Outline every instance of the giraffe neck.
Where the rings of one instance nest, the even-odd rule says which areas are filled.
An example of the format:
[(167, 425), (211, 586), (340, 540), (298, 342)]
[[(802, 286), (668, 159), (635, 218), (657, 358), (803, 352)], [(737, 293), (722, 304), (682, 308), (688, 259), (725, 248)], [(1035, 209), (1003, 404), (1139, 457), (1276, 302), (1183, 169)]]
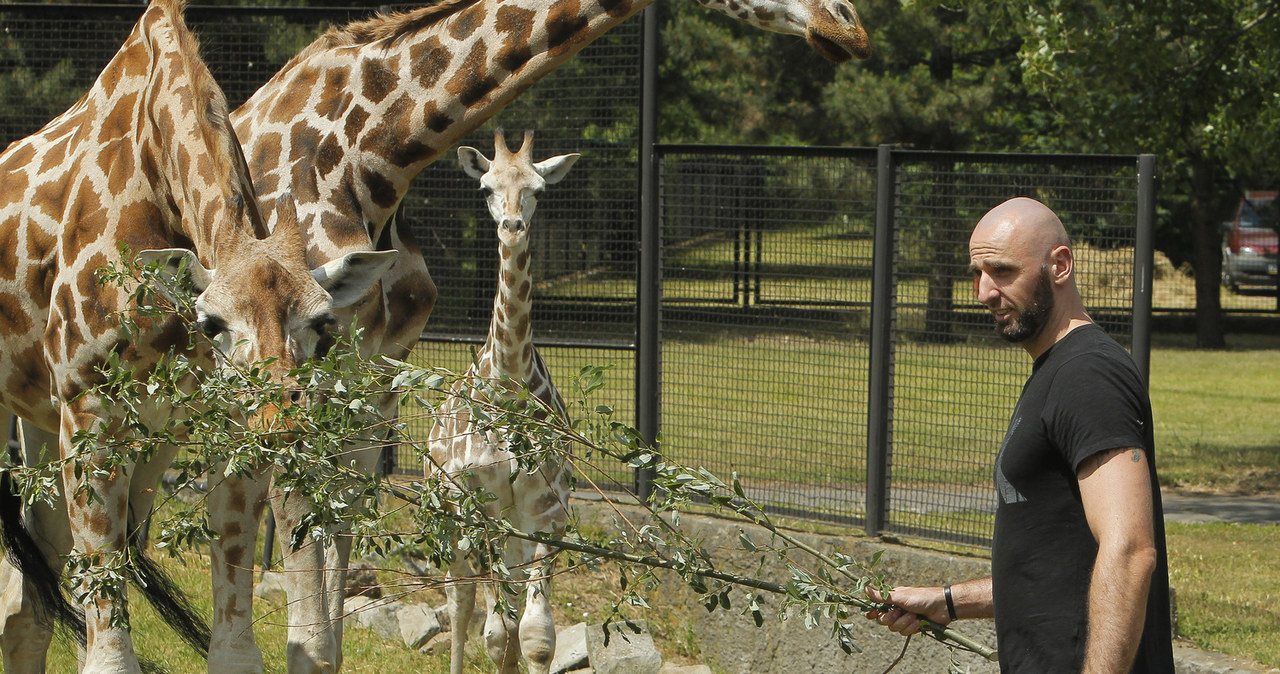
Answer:
[(490, 326), (484, 349), (491, 372), (483, 373), (492, 377), (506, 376), (519, 381), (528, 381), (534, 367), (531, 318), (532, 300), (532, 281), (529, 271), (529, 247), (527, 241), (517, 246), (499, 245), (500, 261), (497, 287)]
[(260, 195), (269, 203), (291, 185), (301, 225), (315, 250), (331, 255), (351, 246), (376, 244), (415, 176), (432, 161), (494, 115), (527, 88), (578, 52), (582, 47), (652, 2), (648, 0), (458, 0), (332, 30), (300, 53), (233, 114)]

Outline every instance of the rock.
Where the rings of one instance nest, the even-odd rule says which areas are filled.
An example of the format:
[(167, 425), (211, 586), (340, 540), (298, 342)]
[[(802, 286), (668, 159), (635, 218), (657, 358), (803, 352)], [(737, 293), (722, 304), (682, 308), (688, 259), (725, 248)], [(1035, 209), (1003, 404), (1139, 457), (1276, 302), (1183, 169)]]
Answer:
[(397, 613), (400, 635), (406, 646), (413, 649), (421, 648), (437, 635), (443, 632), (435, 610), (424, 604), (404, 604), (398, 608)]
[(425, 577), (439, 574), (439, 571), (433, 567), (430, 563), (425, 560), (407, 556), (404, 560), (407, 572), (414, 576)]
[(585, 667), (588, 662), (587, 637), (587, 627), (586, 623), (581, 622), (557, 631), (556, 649), (550, 666), (551, 674), (560, 674)]
[(448, 632), (442, 632), (429, 639), (424, 645), (419, 648), (419, 651), (425, 654), (434, 654), (438, 652), (449, 652), (451, 649), (451, 634)]
[(670, 663), (665, 663), (659, 671), (659, 674), (712, 674), (712, 670), (707, 665), (677, 665)]
[(386, 639), (399, 639), (401, 635), (397, 611), (400, 605), (395, 602), (385, 599), (371, 599), (362, 595), (347, 598), (344, 604), (344, 609), (350, 619), (354, 618), (355, 624), (359, 627), (372, 630), (380, 637)]
[(367, 561), (359, 561), (350, 566), (346, 576), (346, 582), (344, 590), (345, 596), (350, 597), (360, 595), (372, 598), (378, 598), (382, 596), (382, 589), (376, 575), (375, 567)]
[(587, 646), (591, 668), (598, 674), (657, 674), (661, 668), (663, 663), (661, 655), (657, 650), (644, 622), (635, 622), (635, 626), (641, 629), (638, 634), (630, 627), (622, 623), (610, 624), (609, 629), (609, 640), (606, 646), (603, 628), (598, 625), (587, 628)]
[(261, 575), (259, 582), (255, 586), (253, 592), (254, 596), (276, 604), (287, 604), (287, 594), (284, 582), (284, 574), (276, 572), (264, 571)]

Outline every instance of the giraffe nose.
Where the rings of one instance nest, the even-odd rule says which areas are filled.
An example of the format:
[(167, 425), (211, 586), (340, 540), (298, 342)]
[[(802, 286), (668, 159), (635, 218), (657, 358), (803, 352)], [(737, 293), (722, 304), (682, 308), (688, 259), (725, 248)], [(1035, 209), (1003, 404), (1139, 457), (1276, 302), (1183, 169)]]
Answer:
[(506, 231), (514, 233), (519, 233), (525, 231), (525, 224), (523, 218), (505, 218), (502, 223), (502, 228)]

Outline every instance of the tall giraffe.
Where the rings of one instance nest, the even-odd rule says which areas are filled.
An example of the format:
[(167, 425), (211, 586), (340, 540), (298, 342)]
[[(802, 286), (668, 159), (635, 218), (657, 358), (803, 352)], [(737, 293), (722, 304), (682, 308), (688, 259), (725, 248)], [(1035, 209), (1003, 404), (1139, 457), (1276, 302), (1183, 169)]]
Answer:
[[(473, 426), (463, 398), (493, 395), (479, 392), (466, 382), (481, 378), (501, 386), (525, 385), (532, 394), (563, 417), (565, 413), (562, 400), (532, 340), (532, 278), (530, 274), (529, 227), (538, 195), (546, 185), (561, 181), (580, 155), (560, 155), (535, 164), (531, 159), (532, 133), (526, 132), (520, 151), (511, 154), (500, 129), (496, 134), (494, 156), (491, 162), (473, 147), (459, 147), (458, 157), (467, 175), (479, 180), (498, 230), (500, 263), (492, 316), (486, 341), (476, 354), (475, 362), (452, 388), (450, 396), (440, 407), (429, 438), (430, 458), (429, 471), (437, 471), (448, 480), (461, 479), (466, 472), (472, 485), (498, 497), (484, 506), (491, 517), (508, 519), (517, 529), (530, 532), (556, 532), (562, 530), (568, 515), (567, 465), (555, 454), (542, 458), (535, 473), (521, 470), (508, 438)], [(557, 640), (549, 602), (550, 581), (541, 570), (541, 561), (553, 551), (546, 545), (510, 540), (504, 562), (511, 568), (529, 567), (525, 604), (518, 628), (503, 612), (495, 612), (492, 588), (485, 586), (488, 615), (484, 631), (488, 653), (504, 674), (516, 674), (522, 652), (532, 674), (548, 673)], [(474, 583), (451, 584), (451, 673), (462, 674), (464, 646), (475, 602)], [(454, 579), (470, 577), (473, 572), (467, 557), (458, 554), (448, 573)]]
[[(394, 249), (402, 252), (380, 289), (339, 316), (343, 326), (354, 313), (366, 330), (365, 353), (381, 352), (403, 359), (418, 340), (434, 304), (437, 293), (419, 249), (392, 217), (414, 178), (428, 164), (597, 37), (650, 4), (654, 0), (446, 0), (440, 4), (333, 28), (297, 55), (232, 115), (264, 207), (270, 209), (286, 189), (297, 209), (313, 266), (347, 252)], [(285, 560), (289, 607), (289, 672), (325, 671), (341, 661), (343, 600), (341, 590), (350, 552), (350, 540), (343, 536), (327, 555), (312, 544), (290, 553)], [(815, 51), (834, 62), (870, 56), (867, 35), (850, 0), (699, 0), (705, 6), (762, 29), (802, 36)], [(280, 532), (289, 531), (303, 514), (296, 500), (274, 508)], [(376, 448), (348, 455), (368, 471), (377, 463)], [(394, 416), (397, 400), (387, 395), (382, 413)], [(247, 587), (236, 594), (246, 605), (252, 597)]]
[[(98, 371), (116, 356), (143, 377), (166, 353), (177, 350), (208, 370), (275, 359), (266, 369), (279, 381), (297, 363), (313, 354), (334, 321), (334, 311), (358, 301), (392, 263), (397, 253), (353, 253), (313, 271), (305, 265), (304, 239), (284, 208), (270, 237), (239, 145), (230, 124), (225, 98), (199, 56), (197, 42), (184, 25), (182, 0), (155, 0), (86, 94), (37, 133), (11, 144), (0, 156), (0, 378), (0, 407), (23, 417), (23, 460), (33, 466), (47, 450), (69, 460), (77, 433), (119, 429), (120, 413), (92, 390), (106, 379)], [(61, 495), (87, 485), (97, 497), (62, 498), (60, 505), (21, 512), (10, 473), (0, 476), (0, 501), (7, 542), (25, 530), (33, 550), (9, 549), (0, 570), (4, 583), (0, 645), (7, 672), (43, 672), (51, 630), (42, 620), (41, 598), (56, 596), (62, 556), (71, 550), (92, 560), (138, 546), (138, 526), (150, 514), (160, 473), (173, 461), (177, 447), (168, 446), (147, 457), (133, 456), (115, 468), (77, 472), (68, 461), (61, 470)], [(250, 605), (225, 601), (227, 587), (249, 582), (260, 498), (251, 494), (260, 479), (243, 484), (229, 479), (209, 494), (209, 523), (222, 536), (213, 543), (215, 610), (209, 665), (212, 671), (262, 669), (260, 654), (240, 644), (252, 641)], [(186, 267), (195, 288), (196, 321), (214, 344), (191, 347), (183, 321), (176, 317), (151, 321), (152, 328), (131, 337), (112, 314), (129, 309), (129, 292), (96, 282), (98, 269), (121, 260), (121, 244), (173, 274)], [(140, 672), (128, 626), (113, 618), (123, 615), (126, 592), (92, 592), (84, 610), (85, 636), (82, 672)], [(178, 412), (158, 400), (145, 423), (157, 429)], [(100, 463), (109, 451), (101, 444), (85, 460)], [(247, 422), (264, 423), (280, 410), (272, 407)], [(54, 588), (41, 593), (34, 580), (52, 577)], [(25, 570), (48, 572), (22, 577), (13, 562)]]

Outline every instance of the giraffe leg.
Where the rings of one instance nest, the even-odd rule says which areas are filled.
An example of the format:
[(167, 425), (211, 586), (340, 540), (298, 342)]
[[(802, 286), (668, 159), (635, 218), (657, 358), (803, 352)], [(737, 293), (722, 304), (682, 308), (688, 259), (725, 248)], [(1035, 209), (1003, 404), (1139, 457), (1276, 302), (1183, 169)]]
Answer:
[(474, 611), (476, 586), (474, 582), (458, 580), (471, 576), (472, 572), (470, 565), (464, 557), (460, 557), (451, 565), (447, 576), (446, 591), (450, 613), (451, 633), (451, 674), (462, 674), (464, 662), (465, 648)]
[(290, 542), (294, 529), (307, 513), (308, 504), (305, 499), (298, 497), (290, 498), (273, 485), (272, 490), (272, 511), (276, 519), (277, 532), (283, 552), (284, 577), (289, 604), (286, 656), (288, 674), (335, 674), (338, 670), (338, 653), (333, 631), (329, 625), (328, 595), (325, 585), (325, 547), (308, 540), (295, 550)]
[[(0, 652), (5, 672), (11, 674), (44, 673), (46, 665), (46, 658), (53, 634), (51, 626), (41, 619), (33, 590), (7, 558), (0, 562)], [(26, 528), (40, 545), (41, 550), (53, 568), (62, 568), (61, 556), (71, 549), (72, 544), (66, 516), (65, 504), (59, 492), (55, 509), (41, 502), (25, 513)], [(22, 420), (20, 430), (24, 465), (35, 465), (57, 452), (57, 435), (41, 430)]]
[[(210, 529), (219, 534), (210, 544), (214, 616), (208, 666), (209, 674), (222, 674), (228, 672), (261, 673), (264, 667), (261, 653), (254, 639), (252, 614), (254, 559), (258, 529), (269, 479), (264, 472), (254, 479), (229, 476), (210, 486), (207, 497), (207, 510)], [(209, 471), (210, 476), (223, 475), (221, 466)]]
[[(525, 605), (519, 625), (520, 646), (531, 674), (548, 674), (555, 653), (556, 639), (554, 620), (551, 614), (549, 598), (550, 580), (548, 576), (549, 568), (543, 566), (541, 561), (534, 561), (529, 571), (529, 578), (527, 582)], [(537, 544), (533, 560), (541, 560), (552, 552), (547, 544)]]
[[(67, 496), (68, 518), (75, 552), (84, 556), (91, 566), (81, 577), (78, 593), (89, 598), (84, 602), (87, 643), (81, 674), (141, 674), (127, 622), (127, 588), (110, 577), (110, 567), (127, 553), (129, 478), (134, 466), (127, 462), (121, 466), (86, 470), (78, 477), (71, 463), (64, 465), (62, 472), (63, 491)], [(101, 416), (95, 400), (87, 396), (63, 404), (60, 438), (61, 456), (68, 457), (75, 453), (72, 439), (80, 430), (94, 430)], [(91, 468), (108, 457), (102, 450), (91, 453), (86, 460)], [(74, 496), (82, 485), (94, 491), (94, 500), (84, 494)]]
[[(344, 535), (350, 532), (350, 526), (344, 525), (336, 532), (339, 534), (331, 545), (326, 547), (325, 556), (324, 586), (327, 594), (325, 602), (329, 612), (328, 624), (336, 648), (336, 665), (340, 670), (343, 656), (342, 648), (345, 608), (345, 590), (353, 542), (350, 536)], [(349, 451), (343, 455), (344, 461), (352, 461), (357, 469), (367, 474), (372, 474), (376, 469), (381, 450), (381, 444)], [(398, 397), (390, 401), (398, 407)]]
[(496, 607), (496, 601), (493, 585), (485, 584), (482, 590), (485, 596), (487, 612), (484, 635), (488, 655), (498, 667), (500, 674), (519, 674), (520, 645), (517, 639), (518, 629), (516, 622), (505, 613)]

